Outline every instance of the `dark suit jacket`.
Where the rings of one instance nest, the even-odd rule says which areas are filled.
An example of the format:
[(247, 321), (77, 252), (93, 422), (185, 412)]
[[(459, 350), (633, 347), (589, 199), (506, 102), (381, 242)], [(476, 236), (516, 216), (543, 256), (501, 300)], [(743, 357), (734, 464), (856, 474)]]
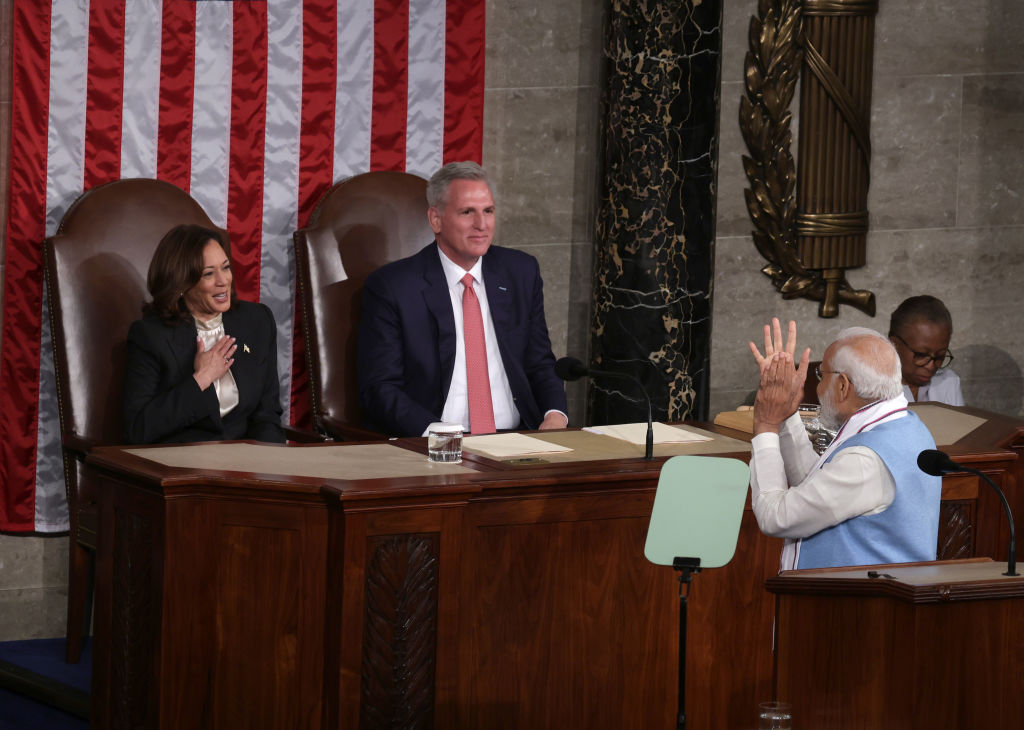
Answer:
[(277, 363), (276, 328), (272, 313), (265, 305), (239, 301), (223, 317), (225, 332), (237, 339), (232, 372), (239, 391), (239, 404), (222, 419), (214, 386), (201, 390), (193, 377), (198, 334), (193, 322), (184, 322), (175, 326), (167, 326), (154, 314), (132, 323), (128, 336), (123, 408), (125, 439), (128, 443), (186, 442), (241, 439), (283, 442)]
[[(414, 255), (382, 267), (367, 278), (363, 291), (363, 307), (358, 340), (358, 374), (361, 406), (367, 425), (395, 436), (420, 436), (429, 424), (440, 419), (452, 377), (456, 348), (456, 334), (453, 307), (435, 242)], [(542, 283), (536, 258), (516, 250), (492, 246), (482, 260), (483, 279), (500, 352), (522, 428), (537, 429), (547, 410), (567, 411), (564, 386), (554, 371), (554, 360), (544, 315)]]

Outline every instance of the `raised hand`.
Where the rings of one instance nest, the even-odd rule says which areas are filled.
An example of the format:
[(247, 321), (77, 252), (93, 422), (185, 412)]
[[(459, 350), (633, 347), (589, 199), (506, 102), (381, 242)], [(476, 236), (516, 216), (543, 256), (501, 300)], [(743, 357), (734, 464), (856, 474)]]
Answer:
[(809, 363), (809, 349), (805, 349), (799, 364), (795, 369), (791, 354), (785, 351), (773, 353), (772, 358), (766, 358), (761, 373), (761, 378), (754, 405), (754, 434), (769, 432), (778, 432), (782, 423), (796, 411), (801, 401)]
[(210, 385), (224, 375), (233, 364), (233, 356), (236, 349), (235, 338), (228, 336), (224, 336), (213, 345), (210, 349), (206, 351), (202, 339), (197, 337), (197, 353), (194, 359), (194, 372), (193, 376), (202, 390), (206, 390)]
[(775, 354), (784, 352), (788, 354), (791, 360), (795, 360), (796, 344), (796, 322), (791, 320), (788, 325), (787, 339), (783, 342), (780, 322), (777, 317), (773, 317), (770, 325), (766, 324), (764, 328), (764, 355), (761, 354), (754, 342), (750, 341), (748, 345), (762, 373), (768, 365)]

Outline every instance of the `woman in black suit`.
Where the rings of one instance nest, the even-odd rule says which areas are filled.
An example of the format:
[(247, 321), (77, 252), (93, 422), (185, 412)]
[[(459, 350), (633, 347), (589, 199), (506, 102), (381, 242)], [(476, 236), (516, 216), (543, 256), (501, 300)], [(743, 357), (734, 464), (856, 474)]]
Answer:
[(217, 232), (197, 225), (179, 225), (167, 233), (159, 244), (150, 265), (146, 284), (153, 300), (143, 306), (143, 318), (133, 323), (128, 334), (123, 407), (125, 438), (128, 443), (192, 442), (237, 439), (284, 442), (277, 365), (276, 327), (272, 313), (265, 305), (237, 300), (233, 287), (229, 244)]

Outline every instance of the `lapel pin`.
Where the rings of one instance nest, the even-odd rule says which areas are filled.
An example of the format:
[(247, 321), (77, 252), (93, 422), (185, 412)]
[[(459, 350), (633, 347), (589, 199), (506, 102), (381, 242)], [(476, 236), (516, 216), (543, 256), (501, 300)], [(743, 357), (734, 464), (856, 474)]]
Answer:
[(251, 355), (251, 352), (247, 344), (243, 344), (243, 351), (246, 353), (250, 353)]
[(507, 292), (507, 288), (503, 286), (498, 286), (499, 291), (506, 292)]

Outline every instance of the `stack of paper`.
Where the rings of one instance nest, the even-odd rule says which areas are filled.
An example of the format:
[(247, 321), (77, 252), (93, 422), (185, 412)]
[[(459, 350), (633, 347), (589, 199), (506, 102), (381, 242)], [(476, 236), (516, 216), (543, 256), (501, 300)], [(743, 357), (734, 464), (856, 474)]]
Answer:
[(551, 453), (571, 452), (571, 448), (554, 444), (519, 433), (498, 433), (479, 436), (468, 436), (463, 438), (463, 447), (469, 449), (482, 452), (499, 459), (518, 456)]
[[(707, 436), (697, 432), (680, 427), (672, 426), (657, 421), (653, 425), (654, 444), (691, 443), (713, 440), (711, 436)], [(612, 425), (585, 428), (584, 431), (612, 437), (642, 446), (646, 444), (647, 423), (639, 423)]]

